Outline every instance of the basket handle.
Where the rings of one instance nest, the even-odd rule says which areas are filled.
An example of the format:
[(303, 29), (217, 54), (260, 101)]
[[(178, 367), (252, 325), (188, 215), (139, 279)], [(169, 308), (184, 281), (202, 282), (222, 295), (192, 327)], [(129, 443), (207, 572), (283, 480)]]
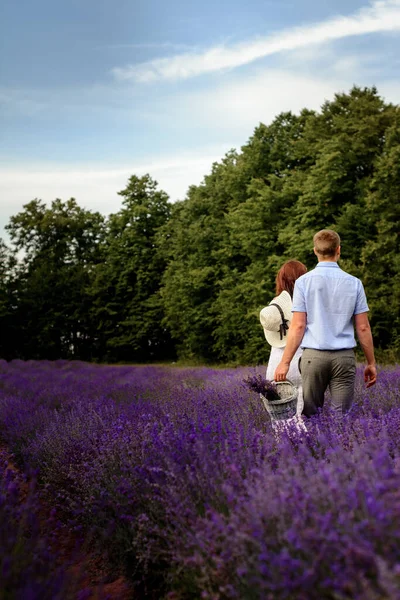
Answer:
[(294, 387), (298, 387), (296, 386), (295, 386), (291, 380), (287, 379), (286, 379), (282, 381), (278, 381), (272, 380), (272, 383), (276, 384), (280, 385), (278, 384), (284, 383), (288, 383)]

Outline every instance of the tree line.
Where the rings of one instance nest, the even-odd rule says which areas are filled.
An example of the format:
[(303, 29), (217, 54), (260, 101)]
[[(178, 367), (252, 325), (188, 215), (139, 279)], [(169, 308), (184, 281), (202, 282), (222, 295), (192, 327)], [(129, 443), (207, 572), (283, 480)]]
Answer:
[(385, 102), (374, 88), (354, 88), (348, 93), (339, 93), (318, 112), (305, 109), (297, 116), (289, 112), (278, 115), (270, 125), (259, 124), (245, 146), (227, 153), (211, 170), (200, 185), (191, 185), (184, 200), (173, 203), (150, 176), (132, 176), (121, 194), (122, 208), (109, 216), (81, 208), (75, 199), (53, 201), (48, 207), (39, 199), (31, 200), (6, 226), (11, 243), (0, 242), (0, 356), (4, 358), (41, 359), (69, 358), (105, 362), (142, 362), (181, 359), (207, 362), (260, 363), (267, 361), (268, 350), (258, 318), (260, 309), (273, 298), (275, 274), (285, 259), (296, 258), (312, 269), (316, 261), (312, 248), (312, 235), (321, 228), (337, 229), (342, 239), (342, 268), (362, 279), (368, 298), (372, 328), (376, 346), (400, 354), (400, 253), (399, 249), (400, 183), (400, 107)]

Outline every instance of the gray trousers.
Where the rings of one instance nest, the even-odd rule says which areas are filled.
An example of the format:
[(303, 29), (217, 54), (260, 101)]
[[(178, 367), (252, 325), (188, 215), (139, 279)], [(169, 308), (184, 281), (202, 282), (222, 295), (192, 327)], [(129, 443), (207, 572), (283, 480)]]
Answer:
[(332, 399), (332, 409), (340, 416), (350, 409), (353, 401), (356, 367), (354, 349), (332, 351), (305, 349), (299, 363), (302, 378), (304, 403), (303, 414), (308, 417), (317, 413), (318, 409), (323, 407), (325, 390), (329, 387)]

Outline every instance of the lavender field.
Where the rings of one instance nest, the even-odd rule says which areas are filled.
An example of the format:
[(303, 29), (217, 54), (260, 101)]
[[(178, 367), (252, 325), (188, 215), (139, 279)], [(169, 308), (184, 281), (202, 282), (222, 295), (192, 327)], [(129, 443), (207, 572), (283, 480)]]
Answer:
[[(0, 598), (68, 598), (59, 584), (60, 571), (48, 569), (47, 544), (32, 525), (26, 537), (17, 531), (25, 515), (34, 515), (36, 492), (50, 503), (58, 519), (106, 553), (111, 570), (124, 573), (134, 584), (133, 598), (151, 598), (175, 600), (207, 599), (292, 600), (379, 600), (400, 598), (400, 367), (381, 369), (377, 386), (366, 391), (359, 370), (353, 411), (340, 421), (334, 421), (327, 404), (323, 414), (307, 422), (308, 435), (274, 437), (268, 417), (257, 396), (242, 383), (254, 368), (227, 369), (101, 366), (62, 361), (46, 362), (0, 361), (0, 439), (24, 474), (35, 473), (39, 487), (22, 503), (16, 501), (11, 474), (0, 484), (0, 525), (1, 529), (0, 568), (3, 577)], [(35, 592), (29, 597), (21, 588), (20, 581)]]

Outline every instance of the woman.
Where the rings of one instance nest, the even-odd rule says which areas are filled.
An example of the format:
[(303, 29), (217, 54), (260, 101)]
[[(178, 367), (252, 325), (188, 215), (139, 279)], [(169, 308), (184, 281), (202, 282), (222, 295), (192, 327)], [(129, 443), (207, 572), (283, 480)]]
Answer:
[[(263, 327), (266, 340), (271, 346), (271, 351), (266, 374), (266, 379), (273, 380), (276, 367), (280, 363), (286, 344), (288, 330), (292, 317), (292, 299), (295, 282), (299, 277), (307, 272), (306, 266), (302, 263), (296, 260), (289, 260), (279, 269), (276, 279), (276, 296), (267, 307), (263, 308), (260, 313), (260, 320)], [(301, 415), (304, 403), (302, 394), (301, 377), (298, 366), (299, 360), (303, 350), (299, 348), (293, 358), (286, 378), (294, 384), (298, 390), (297, 417)]]

